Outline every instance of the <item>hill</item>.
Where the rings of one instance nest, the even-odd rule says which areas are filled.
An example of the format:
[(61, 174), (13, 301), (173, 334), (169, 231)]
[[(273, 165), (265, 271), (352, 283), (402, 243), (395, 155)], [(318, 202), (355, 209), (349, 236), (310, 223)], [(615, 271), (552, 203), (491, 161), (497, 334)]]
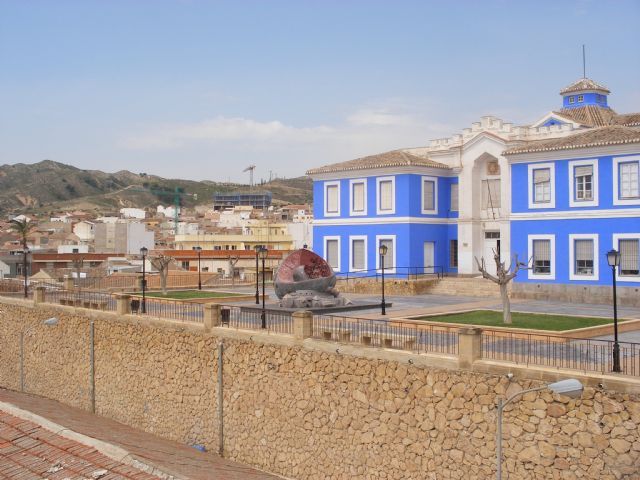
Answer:
[[(101, 214), (116, 213), (121, 207), (154, 207), (160, 204), (172, 204), (174, 200), (173, 192), (177, 189), (184, 192), (182, 204), (187, 207), (210, 204), (213, 192), (226, 192), (250, 189), (248, 185), (163, 178), (145, 174), (136, 174), (125, 170), (114, 173), (107, 173), (96, 170), (85, 170), (50, 160), (45, 160), (35, 164), (17, 164), (0, 166), (0, 214), (41, 213), (80, 209)], [(291, 179), (277, 179), (255, 188), (272, 191), (275, 204), (300, 203), (312, 202), (311, 181), (307, 176)]]

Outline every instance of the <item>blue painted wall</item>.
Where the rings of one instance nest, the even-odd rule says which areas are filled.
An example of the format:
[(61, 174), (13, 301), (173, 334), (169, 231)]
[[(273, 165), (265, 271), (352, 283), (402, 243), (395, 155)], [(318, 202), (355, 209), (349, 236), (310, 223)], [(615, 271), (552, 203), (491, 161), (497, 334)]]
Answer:
[[(555, 163), (555, 209), (528, 209), (528, 189), (533, 187), (528, 185), (528, 163), (511, 164), (512, 182), (512, 213), (533, 212), (541, 213), (550, 211), (579, 210), (617, 209), (634, 208), (634, 206), (614, 205), (613, 200), (614, 196), (613, 187), (613, 156), (604, 156), (600, 157), (577, 157), (572, 160), (598, 159), (598, 183), (599, 205), (595, 207), (569, 207), (569, 160), (547, 160), (533, 163)], [(620, 155), (615, 158), (619, 158), (630, 155)]]
[[(574, 108), (581, 107), (587, 105), (595, 105), (605, 107), (607, 107), (607, 96), (602, 94), (590, 93), (573, 93), (575, 94), (567, 95), (563, 96), (563, 108)], [(582, 102), (578, 102), (578, 96), (581, 95), (584, 97)], [(570, 103), (569, 98), (574, 97), (574, 103)]]
[[(396, 274), (391, 276), (403, 277), (410, 273), (415, 273), (416, 268), (421, 269), (424, 265), (424, 242), (429, 241), (435, 242), (434, 265), (442, 267), (444, 272), (454, 272), (458, 270), (449, 266), (449, 240), (457, 238), (457, 225), (441, 224), (404, 224), (348, 225), (315, 225), (313, 229), (313, 250), (319, 255), (325, 257), (324, 244), (324, 238), (328, 236), (335, 237), (340, 237), (340, 272), (335, 272), (339, 275), (359, 276), (375, 274), (377, 250), (376, 236), (383, 235), (396, 235), (396, 266), (403, 268), (398, 268)], [(372, 271), (363, 273), (349, 272), (349, 236), (367, 236), (367, 269)]]
[[(512, 254), (518, 254), (518, 259), (529, 259), (528, 244), (528, 235), (540, 234), (555, 235), (555, 280), (528, 280), (528, 271), (521, 271), (514, 281), (526, 283), (548, 283), (590, 285), (612, 285), (611, 268), (607, 265), (606, 254), (613, 246), (613, 233), (638, 233), (640, 229), (640, 219), (621, 218), (561, 220), (541, 220), (511, 221), (511, 242)], [(595, 281), (583, 280), (569, 280), (569, 274), (571, 269), (569, 248), (569, 234), (582, 234), (598, 234), (599, 246), (598, 250), (599, 280)], [(626, 281), (621, 278), (618, 283), (622, 286), (636, 286), (640, 285), (640, 279)]]
[[(383, 177), (391, 176), (395, 177), (395, 214), (377, 215), (377, 186), (376, 177), (362, 177), (354, 176), (353, 179), (365, 178), (367, 187), (367, 216), (358, 216), (358, 218), (365, 218), (404, 217), (408, 216), (421, 217), (434, 217), (443, 218), (450, 217), (457, 218), (457, 212), (451, 212), (450, 191), (450, 184), (459, 182), (457, 177), (437, 177), (438, 189), (438, 214), (425, 214), (421, 213), (422, 201), (421, 193), (422, 185), (422, 175), (412, 174), (402, 174), (396, 175), (390, 174)], [(314, 215), (315, 219), (332, 218), (339, 218), (343, 219), (350, 218), (350, 179), (339, 179), (341, 180), (314, 181), (313, 187), (314, 207)], [(340, 187), (340, 215), (333, 217), (324, 217), (324, 183), (339, 181)]]

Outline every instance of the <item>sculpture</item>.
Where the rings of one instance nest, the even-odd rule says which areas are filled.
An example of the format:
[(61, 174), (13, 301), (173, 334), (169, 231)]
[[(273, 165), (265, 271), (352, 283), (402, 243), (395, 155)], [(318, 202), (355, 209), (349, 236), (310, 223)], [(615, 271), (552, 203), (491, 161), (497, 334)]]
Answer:
[(339, 292), (334, 288), (336, 283), (336, 276), (330, 266), (324, 259), (308, 249), (304, 248), (295, 251), (285, 258), (276, 273), (274, 284), (276, 294), (281, 301), (280, 306), (286, 308), (316, 308), (342, 306), (351, 303), (343, 297), (339, 297)]

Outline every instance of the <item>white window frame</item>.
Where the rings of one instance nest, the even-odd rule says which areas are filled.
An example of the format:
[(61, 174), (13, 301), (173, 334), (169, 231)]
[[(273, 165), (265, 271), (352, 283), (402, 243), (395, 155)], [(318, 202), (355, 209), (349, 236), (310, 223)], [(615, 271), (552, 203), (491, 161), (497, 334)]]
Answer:
[[(459, 212), (460, 203), (459, 188), (459, 183), (451, 183), (450, 186), (450, 200), (449, 198), (450, 206), (450, 211), (453, 212)], [(456, 204), (457, 202), (457, 207), (454, 211), (453, 206), (453, 196), (452, 192), (455, 185), (457, 192)]]
[(391, 269), (385, 268), (385, 273), (395, 274), (397, 265), (396, 259), (397, 257), (397, 248), (396, 235), (376, 235), (376, 249), (375, 253), (376, 257), (376, 269), (379, 273), (381, 270), (379, 248), (381, 240), (392, 240), (393, 244), (393, 253), (392, 264), (395, 266)]
[[(421, 176), (421, 214), (438, 214), (438, 177), (428, 176)], [(432, 181), (434, 184), (434, 196), (433, 209), (424, 209), (424, 203), (425, 195), (424, 182), (427, 181)]]
[[(619, 244), (619, 240), (638, 240), (640, 243), (640, 233), (623, 233), (621, 234), (613, 234), (612, 239), (612, 247), (619, 252), (620, 251)], [(640, 281), (640, 275), (620, 275), (619, 272), (620, 268), (616, 268), (615, 272), (617, 280), (624, 282), (635, 282)]]
[[(367, 179), (352, 179), (349, 183), (349, 202), (350, 216), (367, 216)], [(354, 203), (353, 186), (356, 184), (363, 184), (364, 186), (363, 192), (364, 198), (363, 197), (364, 205), (364, 211), (354, 211), (353, 208)]]
[(569, 103), (571, 104), (575, 103), (575, 96), (569, 96)]
[(577, 102), (580, 103), (584, 102), (584, 96), (582, 95), (578, 95), (577, 98)]
[[(577, 160), (568, 162), (569, 176), (569, 203), (570, 207), (591, 207), (599, 205), (599, 199), (598, 194), (599, 190), (598, 185), (599, 185), (598, 178), (599, 178), (598, 171), (598, 159), (592, 159), (590, 160)], [(592, 200), (588, 200), (584, 201), (575, 199), (575, 168), (581, 166), (592, 166)]]
[(640, 205), (640, 198), (630, 198), (626, 199), (620, 198), (619, 181), (619, 174), (620, 176), (619, 167), (620, 163), (636, 162), (640, 162), (640, 155), (632, 155), (634, 156), (618, 157), (613, 158), (613, 205)]
[[(384, 177), (376, 177), (376, 213), (379, 215), (386, 215), (395, 214), (396, 208), (396, 197), (395, 180), (395, 176), (388, 176)], [(380, 210), (380, 202), (381, 198), (380, 191), (380, 184), (386, 181), (391, 181), (392, 185), (392, 208), (388, 210)]]
[[(354, 236), (349, 236), (349, 272), (362, 272), (368, 270), (368, 237), (365, 235), (356, 235)], [(364, 269), (357, 269), (353, 268), (353, 240), (364, 240)]]
[[(528, 164), (528, 209), (551, 209), (555, 208), (555, 163), (551, 162), (547, 163), (536, 163)], [(547, 203), (534, 203), (534, 194), (533, 171), (540, 169), (550, 169), (550, 201)]]
[[(323, 259), (327, 262), (334, 272), (341, 272), (341, 259), (342, 255), (341, 242), (341, 236), (324, 236), (323, 239)], [(338, 263), (337, 268), (335, 268), (329, 264), (328, 260), (327, 249), (327, 242), (332, 240), (337, 240), (338, 250)]]
[[(599, 234), (569, 234), (569, 279), (579, 281), (595, 281), (599, 280)], [(592, 240), (594, 252), (593, 255), (593, 273), (590, 275), (580, 275), (575, 273), (575, 240)]]
[(528, 279), (539, 280), (555, 280), (556, 262), (555, 235), (539, 234), (534, 235), (528, 235), (528, 259), (534, 262), (533, 255), (533, 240), (550, 240), (550, 274), (538, 274), (534, 273), (533, 264), (528, 271)]
[[(323, 187), (324, 191), (324, 217), (339, 217), (341, 209), (341, 202), (340, 181), (329, 181), (324, 183)], [(328, 188), (331, 186), (337, 186), (337, 203), (338, 207), (337, 212), (328, 212)]]

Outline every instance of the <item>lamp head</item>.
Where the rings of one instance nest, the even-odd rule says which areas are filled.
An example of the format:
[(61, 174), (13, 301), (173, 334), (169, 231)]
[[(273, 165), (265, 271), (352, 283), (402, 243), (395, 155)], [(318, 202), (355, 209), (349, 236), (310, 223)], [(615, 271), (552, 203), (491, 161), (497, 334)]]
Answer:
[(380, 245), (379, 249), (379, 253), (381, 256), (385, 256), (387, 254), (388, 248), (386, 245)]
[(571, 398), (577, 398), (581, 396), (583, 389), (583, 385), (579, 380), (575, 379), (566, 379), (553, 383), (549, 384), (547, 387), (554, 393), (561, 394), (567, 396)]
[(255, 245), (254, 247), (254, 251), (255, 250), (258, 255), (259, 253), (262, 248), (262, 246), (260, 245)]
[(195, 250), (199, 252), (202, 250), (201, 246), (197, 246), (193, 248), (195, 249), (193, 250)]
[(260, 250), (259, 253), (260, 258), (263, 260), (264, 260), (267, 258), (268, 254), (268, 250), (267, 248), (263, 246)]
[(607, 253), (607, 261), (609, 266), (611, 267), (615, 267), (619, 266), (620, 258), (620, 253), (614, 249), (613, 249), (608, 252)]
[(148, 248), (146, 247), (142, 247), (140, 250), (140, 254), (144, 257), (148, 254)]

